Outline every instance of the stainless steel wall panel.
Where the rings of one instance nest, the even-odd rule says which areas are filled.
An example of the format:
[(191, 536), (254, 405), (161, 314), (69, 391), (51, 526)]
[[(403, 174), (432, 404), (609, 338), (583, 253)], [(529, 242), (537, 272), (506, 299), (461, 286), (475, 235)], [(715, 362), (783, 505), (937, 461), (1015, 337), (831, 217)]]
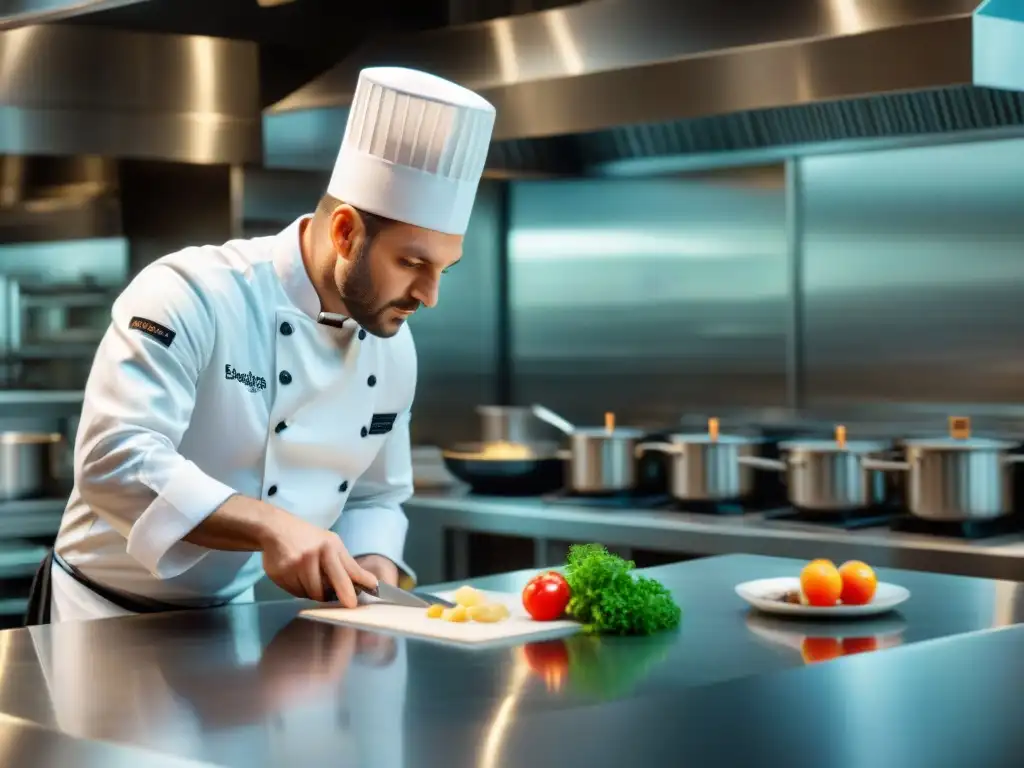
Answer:
[(597, 423), (605, 410), (615, 410), (622, 422), (674, 422), (684, 410), (706, 406), (778, 406), (786, 401), (786, 335), (788, 323), (784, 178), (782, 165), (764, 169), (718, 173), (696, 178), (631, 181), (557, 181), (512, 183), (509, 239), (513, 394), (516, 402), (540, 401), (580, 422)]
[(462, 440), (480, 439), (480, 427), (475, 405), (496, 403), (499, 395), (500, 319), (500, 260), (503, 253), (505, 189), (504, 182), (483, 181), (480, 187), (464, 242), (462, 261), (443, 277), (437, 308), (419, 310), (409, 322), (417, 346), (419, 373), (412, 427), (413, 443), (423, 445), (445, 445)]
[(808, 406), (835, 403), (1014, 403), (1024, 395), (1024, 139), (808, 158), (801, 160), (804, 274), (804, 349)]

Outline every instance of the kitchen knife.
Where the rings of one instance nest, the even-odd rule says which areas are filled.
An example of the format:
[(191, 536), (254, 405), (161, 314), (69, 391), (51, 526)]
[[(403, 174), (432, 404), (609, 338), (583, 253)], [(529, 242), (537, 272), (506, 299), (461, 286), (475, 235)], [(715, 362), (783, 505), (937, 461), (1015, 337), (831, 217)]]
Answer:
[[(432, 595), (420, 596), (397, 587), (379, 581), (376, 589), (370, 589), (358, 584), (353, 585), (357, 593), (363, 593), (392, 604), (409, 607), (426, 608), (435, 603), (450, 608), (455, 604)], [(334, 590), (328, 586), (325, 591), (325, 602), (337, 602), (338, 598)]]

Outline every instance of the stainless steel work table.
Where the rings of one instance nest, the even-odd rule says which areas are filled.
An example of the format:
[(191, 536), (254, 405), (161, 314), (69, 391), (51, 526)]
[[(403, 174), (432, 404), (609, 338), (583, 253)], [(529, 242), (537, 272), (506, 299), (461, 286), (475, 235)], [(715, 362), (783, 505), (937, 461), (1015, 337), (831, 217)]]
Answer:
[[(733, 591), (739, 581), (798, 572), (799, 561), (741, 555), (699, 559), (649, 570), (671, 588), (685, 613), (680, 631), (648, 638), (585, 638), (523, 648), (469, 650), (386, 636), (295, 618), (305, 603), (293, 601), (11, 630), (0, 634), (0, 711), (71, 738), (110, 741), (167, 755), (234, 767), (330, 765), (382, 768), (610, 765), (963, 766), (1019, 765), (1024, 707), (1018, 684), (1024, 677), (1024, 628), (1004, 628), (1024, 619), (1024, 585), (952, 576), (880, 570), (881, 578), (904, 584), (913, 596), (898, 612), (869, 623), (810, 625), (752, 615)], [(838, 635), (858, 639), (851, 652), (873, 637), (886, 649), (807, 665), (807, 651)], [(518, 591), (532, 571), (477, 580), (480, 587)], [(557, 665), (560, 651), (573, 661), (566, 669)], [(61, 761), (61, 765), (92, 765), (85, 751), (81, 762)]]
[[(828, 525), (767, 519), (764, 514), (721, 515), (645, 509), (601, 508), (546, 502), (542, 499), (480, 496), (457, 492), (419, 492), (404, 506), (411, 523), (407, 555), (425, 582), (445, 578), (445, 533), (486, 533), (535, 539), (535, 566), (543, 567), (559, 557), (548, 548), (549, 541), (596, 541), (612, 546), (695, 556), (743, 553), (804, 559), (827, 557), (838, 562), (854, 558), (889, 567), (989, 578), (1024, 581), (1024, 535), (1018, 534), (971, 540), (894, 531), (884, 526), (849, 531)], [(465, 578), (465, 536), (455, 536), (453, 576)]]

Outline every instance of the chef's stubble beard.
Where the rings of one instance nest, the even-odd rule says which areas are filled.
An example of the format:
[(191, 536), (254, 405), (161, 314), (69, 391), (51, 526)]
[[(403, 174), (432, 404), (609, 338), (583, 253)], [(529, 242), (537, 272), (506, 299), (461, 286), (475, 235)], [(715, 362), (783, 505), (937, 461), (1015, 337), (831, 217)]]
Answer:
[(414, 310), (419, 307), (419, 302), (409, 301), (392, 302), (381, 307), (377, 290), (373, 282), (370, 265), (372, 254), (372, 242), (363, 244), (352, 261), (339, 286), (340, 295), (351, 318), (362, 328), (377, 336), (385, 338), (395, 335), (402, 326), (396, 325), (393, 329), (383, 326), (383, 312), (392, 307)]

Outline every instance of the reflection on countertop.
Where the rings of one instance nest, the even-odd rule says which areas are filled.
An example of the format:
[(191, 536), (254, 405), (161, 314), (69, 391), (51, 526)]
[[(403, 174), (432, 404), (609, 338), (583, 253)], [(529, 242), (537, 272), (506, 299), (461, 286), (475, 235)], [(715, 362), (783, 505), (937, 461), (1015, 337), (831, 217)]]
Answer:
[[(367, 632), (296, 617), (308, 603), (291, 601), (14, 630), (0, 633), (0, 711), (79, 738), (104, 739), (227, 766), (304, 765), (318, 761), (376, 768), (415, 766), (562, 764), (576, 747), (564, 729), (581, 729), (608, 750), (603, 765), (629, 756), (645, 764), (663, 762), (658, 740), (648, 739), (641, 724), (652, 708), (680, 707), (699, 715), (706, 696), (717, 697), (730, 685), (745, 685), (738, 697), (751, 696), (748, 687), (788, 678), (808, 661), (788, 639), (807, 630), (800, 622), (782, 628), (755, 618), (733, 590), (737, 583), (754, 578), (793, 575), (800, 561), (738, 555), (697, 560), (645, 570), (670, 588), (685, 613), (680, 630), (647, 638), (577, 637), (562, 642), (473, 650)], [(812, 665), (820, 670), (872, 657), (897, 670), (913, 657), (897, 656), (929, 640), (994, 629), (1024, 620), (1023, 585), (942, 575), (881, 570), (878, 577), (907, 586), (913, 595), (897, 614), (830, 627), (842, 637), (900, 636), (900, 647)], [(519, 591), (534, 572), (525, 571), (473, 581), (481, 589)], [(665, 739), (695, 738), (689, 726)], [(704, 729), (725, 729), (725, 723), (705, 721)], [(737, 737), (742, 738), (742, 722), (730, 721)], [(454, 584), (427, 587), (439, 591)]]

